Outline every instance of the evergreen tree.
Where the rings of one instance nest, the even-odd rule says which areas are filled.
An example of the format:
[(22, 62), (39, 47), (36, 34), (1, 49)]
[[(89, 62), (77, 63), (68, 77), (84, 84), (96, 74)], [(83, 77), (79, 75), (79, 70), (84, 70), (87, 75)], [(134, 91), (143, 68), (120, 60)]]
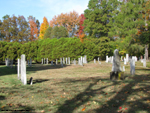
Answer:
[(45, 32), (44, 37), (44, 39), (49, 38), (51, 38), (52, 27), (48, 27)]
[(108, 36), (108, 33), (112, 25), (110, 24), (109, 23), (109, 22), (113, 15), (113, 12), (118, 8), (118, 4), (121, 3), (117, 0), (100, 0), (102, 1), (96, 0), (90, 0), (88, 6), (88, 10), (87, 8), (84, 12), (84, 15), (86, 19), (84, 21), (85, 30), (84, 28), (85, 33), (88, 33), (89, 35), (90, 36), (96, 38), (94, 37)]
[(141, 13), (143, 9), (142, 6), (144, 0), (131, 0), (133, 1), (123, 2), (122, 3), (119, 13), (111, 20), (110, 24), (114, 25), (113, 26), (109, 33), (109, 36), (115, 38), (116, 41), (117, 39), (118, 47), (122, 52), (122, 50), (126, 51), (124, 53), (128, 52), (131, 55), (139, 53), (143, 48), (140, 44), (137, 43), (139, 37), (137, 35), (138, 29), (139, 27), (144, 25), (144, 22), (142, 18), (142, 14)]
[(68, 32), (66, 28), (62, 26), (58, 27), (59, 26), (55, 26), (52, 30), (51, 36), (51, 40), (53, 38), (57, 38), (58, 39), (62, 37), (68, 37)]

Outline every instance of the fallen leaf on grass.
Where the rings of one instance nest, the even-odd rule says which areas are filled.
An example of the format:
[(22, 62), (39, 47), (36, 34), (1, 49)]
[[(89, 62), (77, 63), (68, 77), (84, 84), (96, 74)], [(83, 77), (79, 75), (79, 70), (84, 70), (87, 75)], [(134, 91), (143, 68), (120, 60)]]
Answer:
[(85, 111), (85, 106), (84, 108), (80, 111)]

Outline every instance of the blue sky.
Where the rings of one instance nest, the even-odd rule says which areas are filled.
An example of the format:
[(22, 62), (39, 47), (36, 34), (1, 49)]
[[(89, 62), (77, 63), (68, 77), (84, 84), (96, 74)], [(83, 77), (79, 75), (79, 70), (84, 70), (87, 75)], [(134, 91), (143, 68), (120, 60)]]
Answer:
[(41, 24), (43, 22), (43, 18), (44, 16), (47, 17), (48, 21), (48, 22), (56, 15), (58, 15), (62, 13), (68, 13), (73, 10), (79, 13), (80, 14), (84, 13), (84, 10), (87, 9), (88, 4), (89, 0), (0, 0), (0, 20), (2, 20), (2, 17), (6, 15), (7, 14), (11, 16), (14, 14), (15, 16), (22, 15), (27, 19), (27, 17), (29, 17), (31, 15), (40, 21)]

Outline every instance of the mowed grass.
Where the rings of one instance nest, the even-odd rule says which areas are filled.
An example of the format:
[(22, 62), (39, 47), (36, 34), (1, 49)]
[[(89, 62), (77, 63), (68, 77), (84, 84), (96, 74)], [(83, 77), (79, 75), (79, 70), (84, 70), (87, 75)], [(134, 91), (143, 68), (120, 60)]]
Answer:
[[(27, 78), (29, 82), (30, 77), (33, 77), (33, 85), (23, 85), (17, 78), (17, 73), (15, 68), (12, 69), (3, 65), (0, 66), (0, 111), (6, 113), (23, 113), (34, 112), (40, 113), (38, 112), (53, 113), (115, 113), (119, 112), (126, 113), (150, 113), (150, 62), (147, 62), (147, 67), (145, 68), (143, 67), (141, 62), (136, 62), (136, 69), (135, 76), (130, 76), (130, 68), (129, 64), (125, 66), (125, 76), (126, 76), (125, 80), (111, 81), (109, 80), (110, 76), (110, 72), (113, 64), (103, 62), (100, 64), (91, 62), (82, 66), (77, 65), (65, 65), (62, 69), (60, 65), (54, 66), (49, 65), (33, 64), (31, 68), (27, 66)], [(124, 64), (121, 61), (121, 68)]]

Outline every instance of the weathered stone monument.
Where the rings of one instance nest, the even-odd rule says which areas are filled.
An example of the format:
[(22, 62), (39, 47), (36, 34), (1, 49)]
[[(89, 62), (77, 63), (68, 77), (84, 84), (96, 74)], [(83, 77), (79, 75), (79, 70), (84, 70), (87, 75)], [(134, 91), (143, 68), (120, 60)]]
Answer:
[(122, 72), (121, 71), (120, 59), (119, 54), (119, 52), (116, 48), (114, 51), (113, 61), (112, 68), (112, 72), (110, 72), (110, 80), (115, 79), (113, 78), (118, 79), (124, 79), (124, 73)]
[(130, 59), (130, 73), (131, 75), (135, 75), (135, 59)]
[(27, 83), (26, 72), (26, 66), (25, 55), (23, 53), (21, 56), (21, 80), (24, 85), (28, 84)]
[(51, 65), (53, 65), (53, 59), (51, 62)]
[(67, 57), (66, 59), (66, 65), (67, 63)]

